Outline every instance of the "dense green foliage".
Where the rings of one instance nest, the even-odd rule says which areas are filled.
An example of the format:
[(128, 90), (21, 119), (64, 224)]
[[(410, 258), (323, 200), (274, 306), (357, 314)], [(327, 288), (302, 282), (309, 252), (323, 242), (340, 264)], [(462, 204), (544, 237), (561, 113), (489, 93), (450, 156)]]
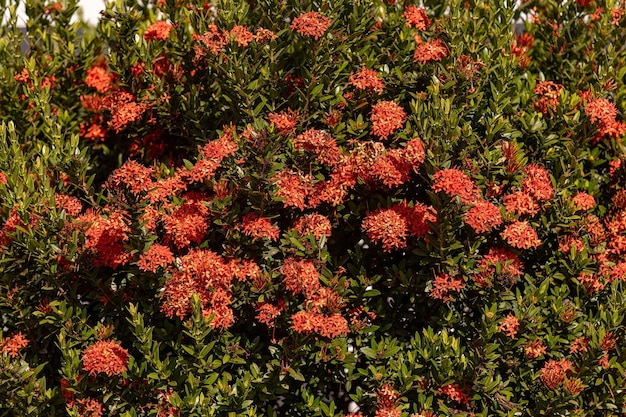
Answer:
[(626, 412), (624, 336), (626, 269), (626, 128), (620, 112), (626, 107), (626, 6), (623, 2), (532, 0), (522, 2), (333, 0), (317, 2), (281, 1), (119, 0), (106, 7), (96, 28), (75, 20), (77, 1), (26, 0), (26, 31), (20, 30), (15, 1), (0, 0), (5, 23), (0, 30), (0, 412), (4, 415), (139, 416), (416, 416), (618, 415)]

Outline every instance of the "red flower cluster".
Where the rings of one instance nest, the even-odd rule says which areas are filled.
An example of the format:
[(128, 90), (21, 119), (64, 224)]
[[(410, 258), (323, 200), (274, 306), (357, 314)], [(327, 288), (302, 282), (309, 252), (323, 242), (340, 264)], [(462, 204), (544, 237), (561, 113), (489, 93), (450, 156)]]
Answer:
[(286, 135), (293, 132), (298, 122), (298, 111), (294, 111), (290, 109), (288, 109), (279, 113), (269, 113), (268, 118), (269, 122), (275, 126), (276, 130), (284, 135)]
[(348, 323), (346, 319), (339, 313), (324, 314), (313, 311), (300, 311), (292, 315), (292, 329), (300, 333), (308, 334), (313, 333), (317, 333), (324, 337), (333, 338), (340, 336), (346, 336), (349, 332)]
[(391, 101), (380, 101), (373, 106), (371, 114), (372, 130), (372, 134), (379, 137), (380, 139), (385, 140), (392, 134), (403, 126), (406, 119), (406, 113), (402, 107)]
[(10, 336), (4, 337), (0, 342), (0, 346), (2, 354), (7, 354), (12, 357), (17, 357), (20, 351), (28, 345), (29, 340), (24, 337), (22, 332), (20, 331)]
[(504, 284), (513, 284), (517, 279), (523, 275), (523, 265), (518, 256), (506, 249), (502, 248), (490, 248), (487, 254), (482, 257), (478, 263), (479, 274), (474, 275), (474, 279), (479, 286), (484, 287), (489, 287), (493, 285), (494, 279), (498, 279)]
[(554, 360), (550, 360), (546, 362), (544, 366), (540, 372), (540, 378), (546, 387), (552, 389), (556, 389), (565, 379), (567, 372), (571, 369), (572, 365), (570, 361), (564, 358), (558, 361)]
[(554, 188), (550, 179), (550, 173), (542, 166), (535, 164), (528, 164), (523, 171), (525, 177), (522, 181), (522, 190), (527, 193), (533, 196), (538, 201), (543, 202), (550, 200), (554, 196), (555, 192)]
[(457, 384), (449, 384), (442, 387), (438, 388), (437, 393), (439, 395), (445, 395), (458, 403), (464, 405), (469, 406), (470, 402), (470, 396)]
[(526, 215), (535, 216), (539, 211), (539, 206), (532, 196), (525, 192), (517, 191), (504, 196), (503, 201), (507, 213), (514, 213), (520, 215)]
[(128, 351), (120, 346), (117, 342), (111, 340), (107, 341), (99, 341), (92, 345), (86, 348), (82, 355), (83, 369), (93, 376), (99, 373), (106, 373), (108, 376), (117, 375), (127, 371), (128, 357)]
[(153, 186), (152, 176), (153, 170), (138, 163), (132, 160), (127, 160), (122, 166), (111, 173), (103, 187), (113, 191), (118, 191), (127, 188), (130, 192), (136, 196), (142, 193), (150, 190)]
[(242, 232), (246, 235), (252, 237), (253, 240), (262, 239), (268, 239), (273, 241), (278, 240), (280, 233), (279, 227), (272, 224), (270, 220), (255, 213), (248, 213), (243, 217), (242, 228)]
[(573, 198), (572, 196), (572, 201), (577, 212), (580, 210), (585, 211), (590, 210), (596, 206), (596, 202), (593, 196), (592, 196), (587, 193), (583, 192), (578, 192)]
[(527, 68), (530, 63), (531, 59), (529, 52), (534, 43), (534, 37), (529, 33), (524, 33), (516, 36), (511, 45), (511, 53), (519, 59), (518, 64), (520, 68)]
[(539, 81), (534, 88), (534, 92), (537, 96), (533, 104), (536, 111), (545, 115), (549, 114), (550, 110), (555, 111), (560, 102), (560, 94), (563, 87), (562, 85), (549, 81)]
[(148, 27), (144, 33), (144, 39), (147, 41), (152, 41), (157, 40), (164, 41), (169, 38), (172, 27), (170, 23), (164, 21), (160, 21), (152, 24)]
[(462, 277), (458, 276), (453, 276), (446, 273), (442, 273), (437, 275), (432, 283), (432, 288), (429, 294), (432, 297), (436, 299), (440, 299), (447, 303), (452, 300), (449, 292), (459, 292), (465, 287), (465, 283)]
[(589, 102), (585, 108), (585, 112), (589, 117), (591, 122), (598, 125), (598, 131), (596, 135), (593, 139), (594, 142), (598, 142), (605, 137), (610, 137), (615, 138), (623, 136), (626, 132), (626, 124), (623, 123), (616, 120), (618, 112), (615, 104), (610, 102), (607, 99), (601, 98)]
[(285, 308), (284, 302), (282, 306), (276, 306), (270, 303), (265, 302), (257, 304), (256, 309), (257, 313), (256, 317), (259, 322), (264, 324), (270, 327), (274, 327), (276, 318), (278, 317)]
[(417, 45), (416, 49), (414, 53), (413, 61), (423, 64), (430, 62), (437, 62), (448, 56), (449, 54), (448, 48), (446, 46), (441, 40), (433, 40), (428, 42)]
[(520, 323), (516, 316), (510, 313), (503, 319), (498, 327), (498, 332), (503, 332), (511, 338), (515, 338), (515, 337), (519, 330)]
[(323, 236), (330, 237), (332, 230), (332, 226), (328, 217), (322, 215), (317, 213), (311, 213), (298, 218), (293, 225), (293, 229), (297, 230), (302, 235), (306, 235), (310, 233), (318, 240)]
[(441, 170), (435, 173), (433, 177), (434, 182), (431, 188), (433, 192), (440, 192), (442, 191), (451, 197), (458, 196), (463, 204), (472, 204), (478, 200), (480, 196), (480, 193), (473, 180), (462, 171), (454, 168), (450, 168)]
[(231, 29), (230, 34), (239, 47), (247, 47), (254, 37), (247, 27), (239, 25), (236, 25)]
[(312, 37), (316, 40), (322, 37), (330, 26), (332, 22), (331, 20), (320, 13), (311, 10), (310, 12), (304, 13), (295, 18), (291, 23), (290, 28), (301, 35)]
[(301, 151), (309, 151), (316, 155), (320, 162), (329, 166), (336, 166), (339, 162), (341, 156), (339, 148), (335, 140), (328, 132), (314, 129), (309, 129), (296, 137), (293, 141), (295, 149)]
[(377, 411), (374, 417), (400, 417), (401, 413), (397, 403), (400, 396), (398, 392), (394, 390), (393, 384), (384, 384), (376, 393), (376, 401)]
[(358, 90), (365, 91), (374, 91), (379, 94), (381, 94), (385, 86), (383, 81), (376, 71), (367, 69), (364, 65), (359, 72), (351, 74), (349, 79), (349, 83)]
[(492, 203), (486, 200), (478, 200), (466, 214), (465, 223), (472, 227), (475, 233), (484, 233), (498, 226), (502, 223), (502, 219), (499, 208)]
[(217, 328), (229, 328), (234, 321), (233, 313), (230, 307), (232, 294), (230, 293), (233, 278), (240, 272), (236, 261), (229, 262), (222, 257), (209, 250), (199, 249), (194, 249), (179, 259), (179, 266), (166, 281), (162, 295), (162, 303), (161, 310), (169, 317), (178, 316), (181, 320), (191, 313), (192, 307), (192, 297), (194, 293), (199, 296), (203, 314), (207, 318), (212, 317), (211, 326)]
[(218, 28), (215, 24), (209, 24), (208, 31), (201, 35), (193, 34), (193, 40), (198, 42), (199, 44), (194, 47), (195, 57), (196, 61), (203, 60), (208, 50), (210, 52), (214, 55), (218, 55), (220, 52), (228, 42), (228, 34), (221, 31)]
[(545, 354), (547, 348), (540, 339), (535, 339), (537, 340), (527, 342), (524, 347), (525, 356), (530, 359), (534, 359)]
[(55, 207), (58, 211), (63, 210), (65, 211), (66, 215), (73, 217), (78, 216), (83, 209), (81, 201), (77, 198), (69, 195), (61, 194), (55, 194)]
[(175, 259), (170, 249), (166, 246), (155, 243), (153, 243), (147, 251), (141, 254), (138, 262), (137, 263), (138, 268), (143, 271), (156, 272), (159, 267), (165, 267), (175, 261)]
[(102, 404), (98, 400), (89, 398), (77, 399), (75, 406), (71, 408), (76, 412), (77, 412), (79, 417), (102, 417), (104, 412), (104, 408)]
[(509, 245), (519, 249), (524, 249), (535, 248), (541, 245), (542, 242), (538, 238), (537, 234), (533, 228), (529, 225), (527, 221), (514, 221), (505, 228), (501, 235)]
[(283, 274), (283, 282), (286, 289), (295, 295), (303, 293), (306, 296), (310, 296), (320, 288), (320, 275), (312, 261), (306, 259), (288, 258), (284, 260), (284, 262), (280, 269), (281, 274)]
[(387, 252), (394, 250), (406, 248), (406, 238), (410, 236), (423, 237), (430, 229), (430, 224), (435, 222), (436, 218), (432, 209), (418, 203), (413, 207), (408, 206), (405, 202), (388, 208), (382, 208), (367, 214), (362, 223), (362, 227), (372, 242), (382, 242), (383, 250)]
[(83, 247), (83, 251), (92, 253), (94, 255), (94, 264), (102, 266), (108, 266), (115, 269), (129, 262), (132, 256), (124, 247), (125, 242), (129, 239), (128, 235), (131, 231), (129, 224), (128, 214), (120, 210), (108, 212), (108, 216), (89, 210), (84, 214), (77, 218), (79, 224), (84, 225), (84, 230), (85, 242)]
[(85, 80), (85, 84), (91, 88), (95, 88), (98, 92), (102, 93), (106, 93), (113, 89), (113, 83), (116, 78), (114, 74), (108, 72), (102, 65), (96, 65), (87, 70)]
[(420, 31), (424, 31), (428, 29), (431, 23), (431, 22), (423, 8), (419, 8), (414, 5), (410, 5), (405, 8), (403, 15), (406, 21), (405, 25), (416, 29)]

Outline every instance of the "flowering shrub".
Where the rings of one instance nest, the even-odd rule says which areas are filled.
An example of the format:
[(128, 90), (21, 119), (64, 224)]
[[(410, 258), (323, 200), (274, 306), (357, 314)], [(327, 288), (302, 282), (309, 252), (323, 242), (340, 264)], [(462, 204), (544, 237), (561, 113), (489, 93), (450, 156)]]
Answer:
[(413, 416), (618, 415), (626, 412), (624, 337), (626, 254), (625, 4), (621, 2), (530, 0), (522, 2), (341, 0), (329, 2), (198, 0), (117, 1), (106, 7), (96, 28), (75, 21), (77, 0), (25, 2), (29, 19), (21, 32), (14, 5), (2, 1), (0, 101), (0, 411), (8, 415), (135, 416)]

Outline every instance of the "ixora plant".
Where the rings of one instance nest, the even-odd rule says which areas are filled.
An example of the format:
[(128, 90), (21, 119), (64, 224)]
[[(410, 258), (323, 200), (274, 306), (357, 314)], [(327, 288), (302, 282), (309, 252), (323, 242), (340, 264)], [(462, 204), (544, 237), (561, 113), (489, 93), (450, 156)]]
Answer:
[(626, 3), (612, 0), (446, 1), (280, 1), (120, 0), (108, 5), (95, 29), (75, 20), (77, 0), (24, 2), (29, 19), (21, 31), (14, 3), (1, 0), (0, 95), (0, 409), (3, 415), (138, 416), (574, 416), (619, 415), (625, 412), (626, 160), (625, 151)]

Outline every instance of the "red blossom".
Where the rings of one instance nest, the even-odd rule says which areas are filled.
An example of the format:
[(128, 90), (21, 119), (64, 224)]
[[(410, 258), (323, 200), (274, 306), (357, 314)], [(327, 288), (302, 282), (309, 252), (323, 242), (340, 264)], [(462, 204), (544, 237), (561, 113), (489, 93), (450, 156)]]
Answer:
[(398, 211), (392, 208), (379, 209), (371, 213), (368, 213), (362, 223), (363, 229), (372, 242), (381, 242), (384, 251), (389, 252), (400, 249), (406, 248), (406, 239), (408, 232), (408, 223), (405, 217), (401, 215)]
[(376, 71), (367, 69), (364, 65), (359, 72), (351, 74), (349, 79), (349, 83), (358, 90), (365, 91), (373, 91), (379, 94), (381, 94), (385, 86), (384, 82), (380, 76)]
[(110, 340), (106, 341), (99, 341), (92, 345), (86, 348), (82, 355), (83, 369), (93, 376), (99, 373), (106, 373), (108, 376), (117, 375), (127, 371), (128, 356), (128, 351), (120, 346), (117, 342)]
[(562, 384), (566, 376), (566, 372), (570, 370), (571, 366), (571, 362), (564, 358), (559, 361), (553, 360), (547, 361), (543, 367), (540, 372), (540, 378), (546, 387), (551, 389), (555, 389)]
[(478, 200), (466, 214), (465, 223), (472, 227), (475, 233), (484, 233), (498, 226), (502, 223), (502, 219), (499, 208), (492, 203), (486, 200)]
[(242, 232), (246, 235), (251, 237), (255, 240), (260, 239), (268, 239), (273, 241), (278, 240), (280, 233), (280, 228), (272, 224), (270, 220), (255, 213), (249, 213), (244, 215), (242, 223)]
[(320, 162), (329, 166), (335, 166), (339, 163), (341, 155), (340, 150), (334, 138), (328, 132), (315, 129), (309, 129), (296, 137), (293, 142), (296, 150), (303, 151), (309, 151), (316, 155)]
[(147, 251), (141, 254), (137, 265), (140, 270), (145, 271), (156, 272), (159, 267), (165, 267), (174, 261), (175, 259), (170, 249), (166, 246), (155, 243), (154, 242)]
[(0, 340), (0, 346), (2, 354), (7, 354), (12, 357), (17, 357), (20, 351), (28, 345), (30, 341), (24, 337), (23, 333), (20, 331), (12, 335), (5, 337)]
[(235, 25), (232, 30), (231, 28), (230, 34), (238, 45), (240, 47), (247, 47), (254, 37), (247, 27), (239, 25)]
[(549, 114), (550, 111), (555, 111), (560, 102), (560, 94), (563, 87), (562, 85), (549, 81), (541, 81), (536, 84), (533, 92), (537, 95), (533, 104), (535, 110), (545, 115)]
[(525, 192), (517, 191), (510, 194), (505, 195), (503, 199), (503, 203), (506, 209), (506, 212), (510, 214), (513, 213), (520, 215), (526, 215), (535, 216), (539, 211), (539, 206), (532, 196)]
[(458, 276), (453, 276), (446, 273), (441, 273), (436, 276), (432, 283), (432, 288), (429, 294), (432, 297), (436, 299), (440, 299), (447, 303), (452, 300), (449, 292), (459, 292), (465, 287), (465, 283), (462, 277)]
[(441, 40), (433, 40), (428, 42), (417, 45), (413, 58), (414, 62), (418, 62), (422, 64), (430, 62), (437, 62), (448, 56), (449, 54), (448, 48), (446, 46)]
[(163, 41), (168, 40), (172, 26), (170, 23), (164, 21), (160, 21), (152, 24), (148, 27), (144, 33), (144, 40), (149, 41), (159, 40)]
[(576, 211), (588, 211), (596, 206), (596, 202), (593, 196), (592, 196), (587, 193), (583, 192), (578, 192), (573, 198), (572, 196), (572, 201), (574, 204)]
[(293, 229), (297, 230), (300, 234), (305, 235), (311, 233), (317, 241), (323, 236), (330, 237), (332, 232), (332, 227), (330, 221), (327, 217), (317, 213), (311, 213), (298, 218), (293, 225)]
[(405, 121), (407, 116), (403, 108), (394, 102), (392, 101), (380, 101), (373, 106), (371, 114), (372, 130), (372, 134), (379, 137), (380, 139), (385, 140), (397, 130), (403, 127)]
[(406, 21), (405, 25), (416, 29), (420, 31), (424, 31), (428, 29), (431, 23), (424, 9), (418, 7), (414, 5), (410, 5), (405, 8), (403, 15)]
[(535, 248), (541, 245), (542, 242), (538, 238), (537, 234), (533, 228), (529, 225), (527, 221), (514, 221), (513, 223), (509, 224), (501, 234), (508, 244), (519, 249), (524, 249)]
[(470, 177), (460, 170), (452, 168), (448, 169), (444, 169), (436, 172), (433, 177), (434, 182), (432, 188), (433, 192), (444, 192), (449, 196), (453, 197), (458, 196), (463, 204), (471, 204), (478, 200), (480, 194), (478, 189)]
[(504, 333), (511, 338), (515, 338), (515, 337), (519, 330), (520, 323), (517, 317), (510, 313), (503, 319), (498, 327), (498, 331)]
[(301, 35), (311, 37), (317, 40), (322, 37), (330, 26), (332, 22), (330, 19), (318, 12), (310, 11), (311, 12), (304, 13), (295, 18), (291, 23), (290, 28)]
[(115, 75), (108, 72), (104, 67), (99, 65), (96, 65), (88, 69), (86, 73), (85, 84), (90, 87), (95, 88), (98, 92), (105, 93), (113, 89), (113, 83), (115, 79)]
[(312, 294), (320, 288), (320, 275), (316, 268), (314, 263), (310, 260), (304, 259), (300, 259), (291, 257), (286, 259), (280, 269), (281, 274), (283, 274), (283, 282), (286, 289), (295, 295), (302, 294), (308, 296)]
[(286, 135), (294, 131), (295, 127), (297, 126), (299, 113), (290, 109), (286, 109), (288, 110), (277, 113), (269, 113), (268, 118), (269, 122), (273, 124), (278, 132), (284, 135)]

